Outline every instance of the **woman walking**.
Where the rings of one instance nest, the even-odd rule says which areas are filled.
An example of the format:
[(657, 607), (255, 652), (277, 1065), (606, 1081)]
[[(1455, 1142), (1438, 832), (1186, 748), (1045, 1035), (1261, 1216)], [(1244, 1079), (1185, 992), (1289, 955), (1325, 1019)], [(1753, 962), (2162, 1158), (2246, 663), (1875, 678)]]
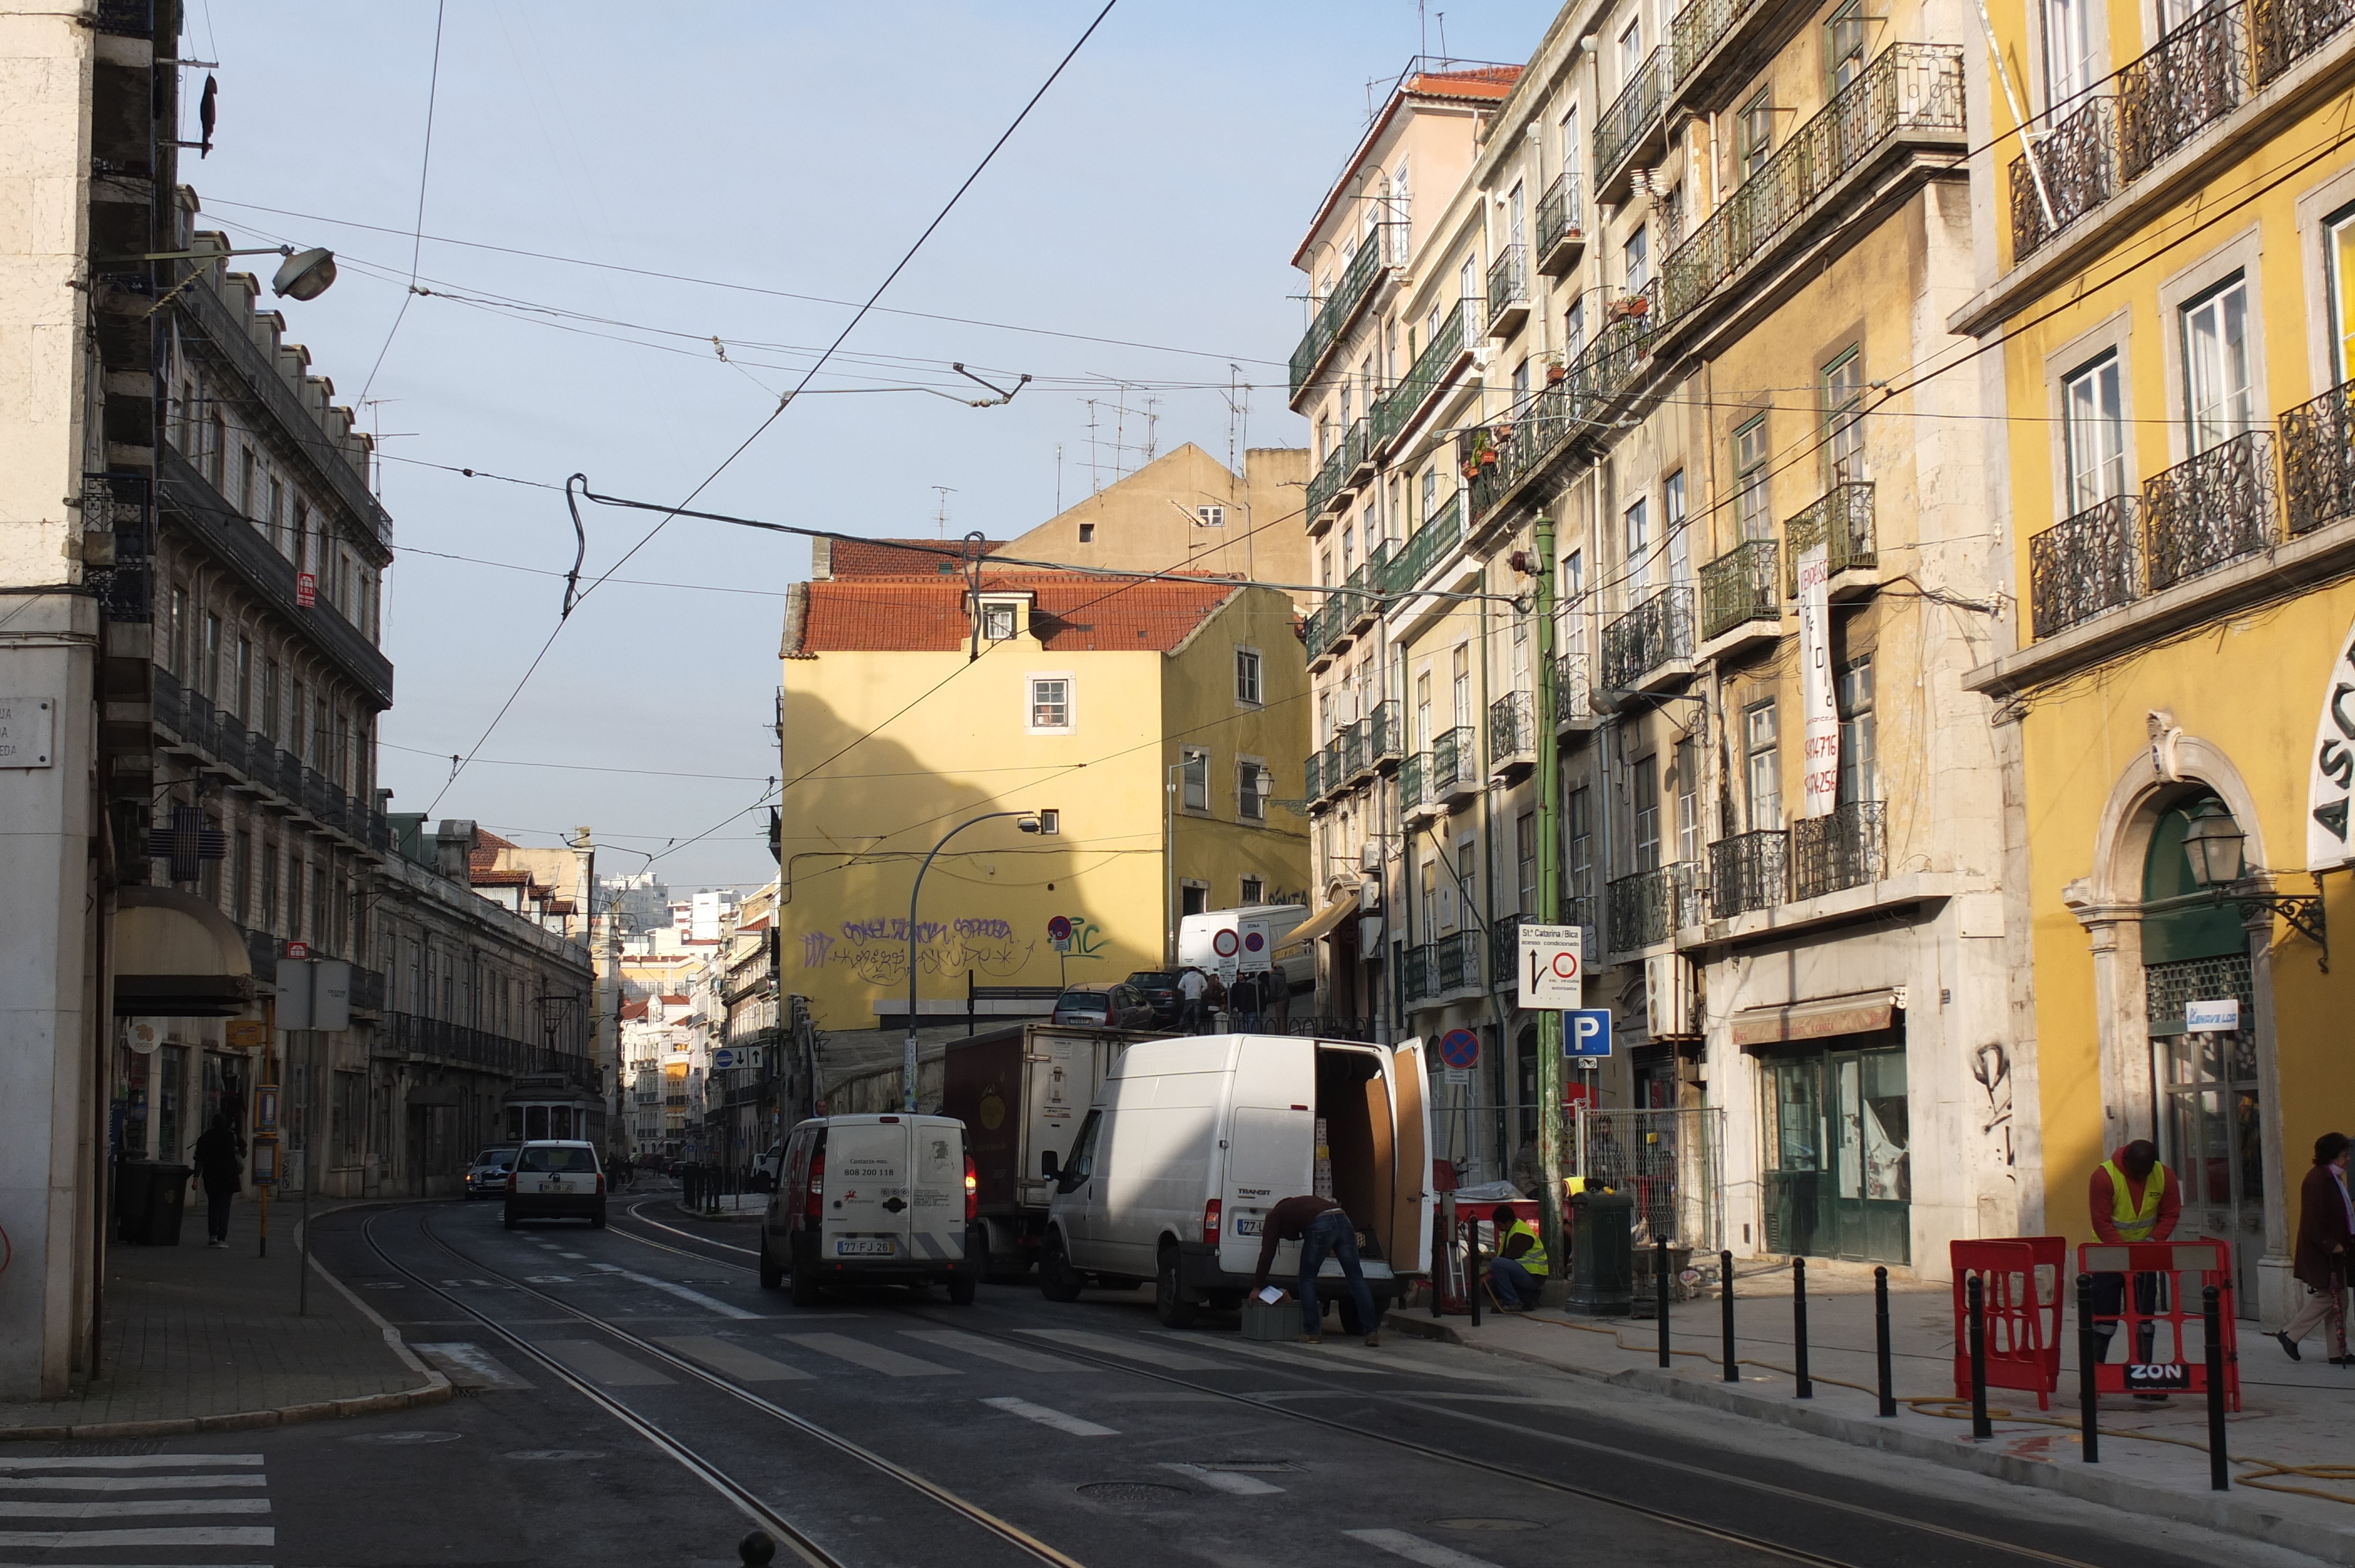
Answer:
[(2298, 1342), (2318, 1326), (2326, 1326), (2326, 1347), (2331, 1365), (2355, 1364), (2348, 1354), (2344, 1307), (2349, 1245), (2355, 1240), (2355, 1198), (2350, 1198), (2347, 1172), (2355, 1144), (2347, 1135), (2330, 1131), (2316, 1139), (2313, 1165), (2302, 1182), (2299, 1223), (2294, 1257), (2294, 1275), (2307, 1289), (2306, 1301), (2294, 1318), (2274, 1336), (2292, 1360), (2302, 1359)]
[(209, 1128), (198, 1138), (194, 1148), (192, 1179), (202, 1181), (208, 1199), (208, 1246), (226, 1249), (231, 1202), (240, 1189), (245, 1148), (227, 1112), (217, 1114)]

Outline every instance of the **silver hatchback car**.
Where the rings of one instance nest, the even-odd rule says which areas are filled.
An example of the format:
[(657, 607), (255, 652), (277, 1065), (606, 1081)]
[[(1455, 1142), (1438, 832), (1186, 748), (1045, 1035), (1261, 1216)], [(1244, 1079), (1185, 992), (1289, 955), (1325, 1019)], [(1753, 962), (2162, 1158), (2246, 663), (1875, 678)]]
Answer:
[(470, 1202), (485, 1196), (503, 1197), (506, 1192), (507, 1177), (514, 1166), (519, 1145), (502, 1145), (485, 1148), (479, 1152), (466, 1171), (464, 1181), (465, 1195)]

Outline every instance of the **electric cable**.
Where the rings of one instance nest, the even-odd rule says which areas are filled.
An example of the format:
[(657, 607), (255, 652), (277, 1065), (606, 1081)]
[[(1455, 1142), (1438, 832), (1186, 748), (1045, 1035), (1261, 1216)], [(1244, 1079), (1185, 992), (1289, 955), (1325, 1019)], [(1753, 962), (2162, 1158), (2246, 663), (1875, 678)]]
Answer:
[[(421, 255), (422, 226), (428, 189), (432, 142), (438, 95), (438, 71), (447, 0), (437, 0), (436, 21), (429, 80), (429, 97), (418, 185), (416, 217), (412, 229), (412, 254), (410, 272), (412, 286)], [(394, 320), (354, 407), (366, 408), (368, 393), (407, 313), (410, 296), (405, 293)]]

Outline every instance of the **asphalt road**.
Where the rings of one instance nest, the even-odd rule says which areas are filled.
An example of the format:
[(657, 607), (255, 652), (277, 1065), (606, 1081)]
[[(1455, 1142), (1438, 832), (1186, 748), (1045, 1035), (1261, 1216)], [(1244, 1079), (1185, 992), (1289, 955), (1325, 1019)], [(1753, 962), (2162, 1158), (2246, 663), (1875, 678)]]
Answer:
[[(443, 1203), (342, 1212), (320, 1223), (320, 1259), (460, 1384), (461, 1398), (402, 1416), (167, 1443), (61, 1446), (47, 1453), (78, 1463), (0, 1473), (7, 1502), (175, 1495), (171, 1477), (212, 1477), (189, 1514), (121, 1521), (164, 1531), (143, 1541), (0, 1549), (5, 1564), (720, 1564), (757, 1519), (788, 1539), (777, 1561), (965, 1568), (1420, 1564), (1422, 1568), (1551, 1568), (1578, 1563), (1947, 1565), (2050, 1563), (2144, 1568), (2305, 1560), (2179, 1526), (2142, 1525), (2052, 1495), (1657, 1402), (1469, 1351), (1387, 1334), (1382, 1348), (1245, 1344), (1227, 1319), (1183, 1334), (1161, 1330), (1142, 1294), (1096, 1295), (1060, 1307), (1024, 1288), (985, 1287), (975, 1306), (880, 1290), (798, 1311), (752, 1277), (750, 1225), (701, 1226), (660, 1197), (617, 1200), (609, 1231), (560, 1223), (504, 1232), (496, 1204)], [(45, 1488), (93, 1478), (157, 1482), (129, 1492)], [(249, 1510), (213, 1518), (206, 1499)]]

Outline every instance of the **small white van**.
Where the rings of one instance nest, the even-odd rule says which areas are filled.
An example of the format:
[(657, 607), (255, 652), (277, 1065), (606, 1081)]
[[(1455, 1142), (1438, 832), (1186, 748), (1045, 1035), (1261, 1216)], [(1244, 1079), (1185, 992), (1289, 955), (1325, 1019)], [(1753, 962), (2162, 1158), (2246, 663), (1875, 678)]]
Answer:
[[(1395, 1302), (1428, 1267), (1433, 1220), (1426, 1067), (1420, 1040), (1396, 1046), (1257, 1034), (1138, 1041), (1112, 1065), (1066, 1159), (1060, 1160), (1039, 1263), (1041, 1291), (1050, 1300), (1071, 1301), (1087, 1284), (1126, 1288), (1151, 1278), (1162, 1323), (1185, 1328), (1204, 1304), (1228, 1308), (1240, 1303), (1255, 1269), (1265, 1213), (1281, 1199), (1318, 1191), (1320, 1176), (1367, 1240), (1360, 1249), (1364, 1275), (1378, 1301)], [(1280, 1248), (1270, 1280), (1284, 1283), (1297, 1275), (1298, 1243)], [(1340, 1265), (1328, 1259), (1322, 1273), (1338, 1277)]]
[(763, 1288), (777, 1289), (790, 1275), (792, 1300), (796, 1307), (814, 1306), (827, 1283), (946, 1285), (952, 1302), (969, 1305), (988, 1266), (986, 1234), (977, 1224), (977, 1179), (960, 1120), (936, 1116), (868, 1114), (815, 1118), (795, 1126), (783, 1150), (782, 1173), (762, 1217), (759, 1240), (759, 1277)]

